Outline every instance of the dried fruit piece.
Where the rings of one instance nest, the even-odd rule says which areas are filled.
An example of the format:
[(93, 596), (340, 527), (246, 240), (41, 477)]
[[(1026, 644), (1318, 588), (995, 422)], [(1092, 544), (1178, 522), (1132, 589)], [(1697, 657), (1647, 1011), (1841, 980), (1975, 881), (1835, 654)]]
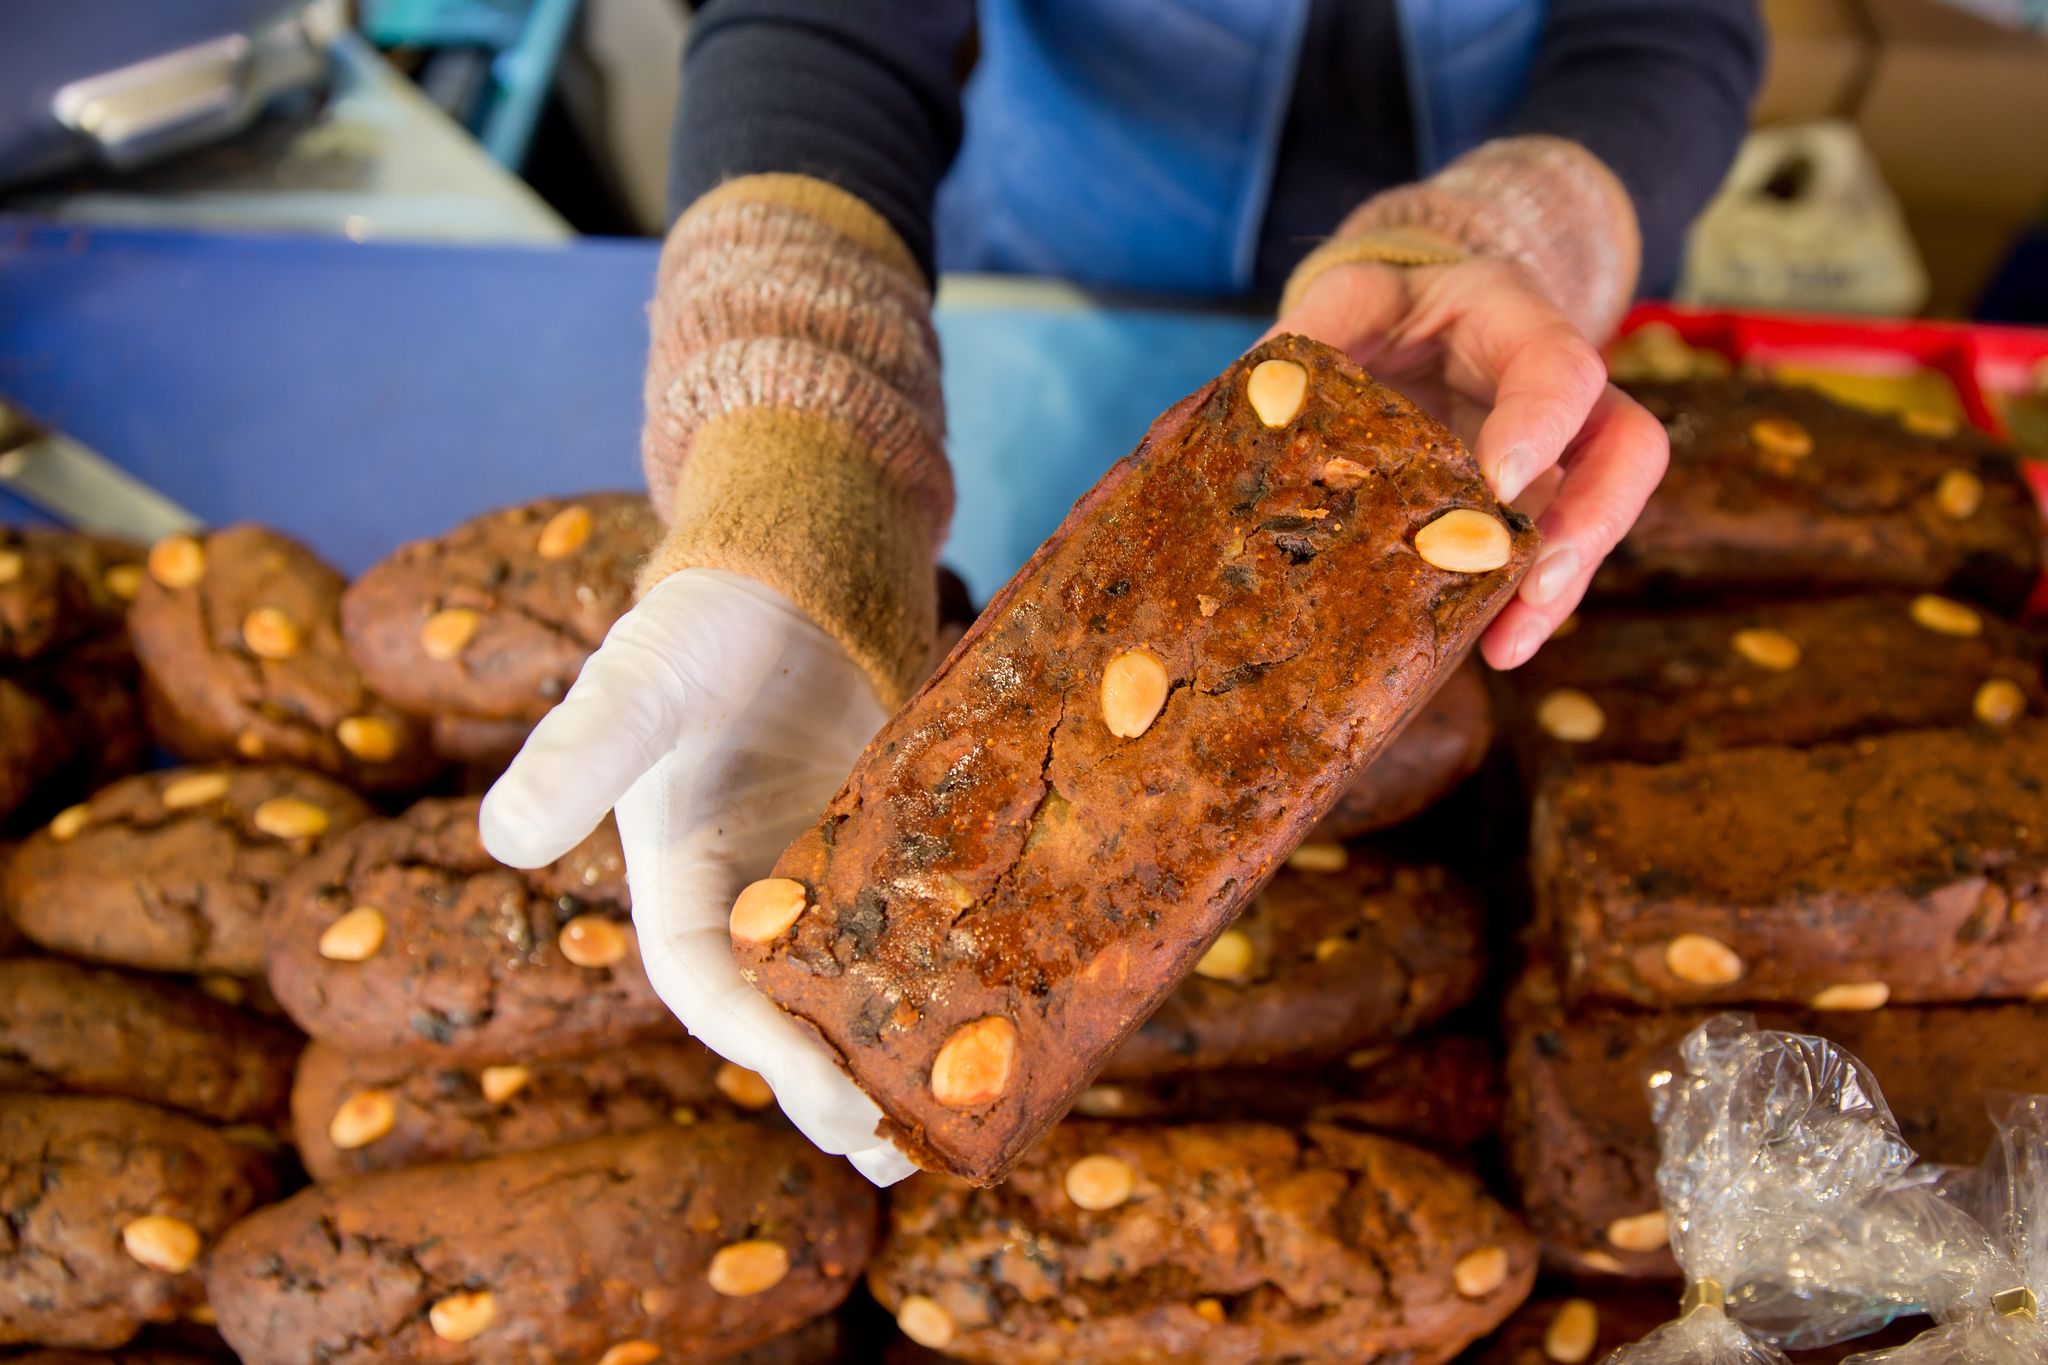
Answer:
[(1508, 1253), (1504, 1247), (1490, 1246), (1467, 1254), (1456, 1262), (1453, 1268), (1453, 1282), (1458, 1293), (1465, 1298), (1482, 1298), (1498, 1289), (1506, 1282), (1510, 1268)]
[(252, 822), (259, 831), (280, 839), (293, 839), (317, 837), (329, 827), (329, 815), (322, 807), (301, 798), (282, 796), (263, 801), (252, 814)]
[(1114, 656), (1105, 668), (1101, 685), (1100, 703), (1105, 724), (1113, 735), (1127, 739), (1143, 736), (1163, 708), (1169, 689), (1169, 678), (1163, 662), (1148, 649), (1138, 648)]
[(145, 1215), (126, 1222), (121, 1231), (123, 1247), (129, 1256), (146, 1267), (171, 1274), (184, 1274), (196, 1263), (201, 1247), (201, 1239), (197, 1228), (184, 1220), (166, 1215)]
[(1591, 1301), (1575, 1297), (1561, 1304), (1546, 1328), (1543, 1339), (1543, 1351), (1546, 1358), (1558, 1365), (1582, 1365), (1590, 1357), (1598, 1341), (1599, 1317), (1597, 1308)]
[(789, 929), (807, 909), (807, 891), (802, 883), (789, 878), (766, 878), (752, 883), (742, 890), (732, 908), (729, 919), (729, 930), (732, 937), (743, 942), (756, 943), (769, 942)]
[(390, 761), (399, 752), (400, 732), (390, 720), (375, 716), (351, 716), (343, 719), (336, 726), (337, 741), (351, 754), (364, 762), (379, 763)]
[(1973, 637), (1981, 633), (1982, 627), (1981, 619), (1975, 610), (1951, 599), (1931, 594), (1921, 594), (1913, 599), (1909, 609), (1911, 618), (1922, 627), (1934, 632), (1959, 637)]
[(942, 1350), (952, 1342), (956, 1333), (956, 1325), (950, 1313), (934, 1300), (924, 1295), (912, 1295), (905, 1298), (897, 1310), (896, 1323), (900, 1331), (914, 1343), (931, 1350)]
[(1105, 1211), (1119, 1206), (1129, 1200), (1135, 1189), (1136, 1173), (1128, 1163), (1112, 1155), (1097, 1154), (1081, 1158), (1068, 1167), (1063, 1184), (1068, 1197), (1076, 1206), (1088, 1211)]
[(0, 550), (0, 585), (12, 583), (21, 577), (25, 568), (25, 558), (20, 552), (13, 550)]
[(475, 636), (481, 624), (480, 613), (468, 608), (446, 608), (432, 614), (421, 628), (419, 640), (422, 651), (428, 658), (438, 661), (450, 661), (459, 656)]
[(1512, 537), (1506, 525), (1493, 516), (1473, 509), (1457, 508), (1446, 512), (1427, 524), (1416, 534), (1414, 543), (1417, 554), (1426, 562), (1442, 570), (1461, 573), (1483, 573), (1501, 568), (1508, 562), (1512, 549)]
[(451, 1294), (435, 1302), (429, 1307), (429, 1324), (434, 1333), (443, 1340), (460, 1343), (472, 1340), (488, 1329), (495, 1318), (495, 1298), (489, 1289)]
[(1776, 465), (1782, 468), (1812, 453), (1813, 439), (1809, 432), (1797, 422), (1781, 417), (1764, 417), (1751, 424), (1749, 434), (1752, 442)]
[(945, 1041), (934, 1060), (930, 1084), (934, 1097), (947, 1107), (966, 1108), (989, 1103), (1008, 1091), (1018, 1047), (1017, 1027), (1008, 1019), (1000, 1016), (986, 1016), (958, 1027)]
[(376, 955), (385, 940), (387, 929), (386, 917), (374, 906), (358, 905), (338, 917), (323, 930), (318, 941), (318, 951), (323, 958), (344, 962), (363, 962)]
[(205, 550), (196, 538), (190, 535), (176, 534), (158, 541), (147, 554), (147, 565), (150, 575), (164, 587), (176, 590), (193, 586), (204, 576), (206, 564)]
[(48, 829), (51, 839), (60, 842), (68, 841), (83, 829), (90, 819), (90, 808), (82, 803), (63, 809), (51, 820)]
[(1727, 985), (1741, 979), (1746, 969), (1743, 960), (1732, 948), (1706, 935), (1687, 933), (1673, 938), (1665, 947), (1664, 956), (1667, 967), (1681, 981), (1703, 986)]
[(593, 525), (592, 516), (588, 508), (581, 504), (573, 504), (555, 513), (544, 525), (537, 541), (537, 551), (541, 558), (550, 560), (564, 558), (580, 550), (589, 539)]
[(714, 1077), (716, 1088), (737, 1106), (750, 1110), (764, 1110), (775, 1103), (775, 1097), (769, 1085), (758, 1073), (727, 1061), (720, 1066)]
[(1319, 841), (1301, 844), (1287, 859), (1288, 867), (1300, 871), (1323, 873), (1343, 872), (1349, 865), (1349, 852), (1341, 843)]
[(1198, 975), (1211, 979), (1230, 981), (1242, 981), (1251, 973), (1256, 955), (1252, 941), (1244, 932), (1232, 928), (1219, 936), (1197, 962), (1193, 970)]
[(485, 1066), (479, 1074), (479, 1088), (485, 1099), (492, 1104), (505, 1104), (528, 1086), (532, 1077), (528, 1067), (515, 1064)]
[(714, 1254), (707, 1272), (707, 1281), (717, 1293), (730, 1297), (744, 1297), (762, 1293), (778, 1284), (788, 1273), (790, 1262), (787, 1250), (780, 1243), (767, 1239), (754, 1239), (726, 1245)]
[(618, 1343), (608, 1348), (599, 1359), (597, 1365), (650, 1365), (661, 1358), (661, 1349), (652, 1342), (642, 1339), (635, 1339)]
[(1205, 1322), (1218, 1326), (1225, 1321), (1227, 1316), (1223, 1305), (1219, 1299), (1207, 1297), (1195, 1301), (1192, 1311)]
[(1937, 505), (1944, 515), (1954, 520), (1964, 520), (1975, 514), (1982, 505), (1985, 489), (1981, 479), (1973, 473), (1962, 469), (1952, 469), (1945, 472), (1936, 485), (1935, 496)]
[(1731, 641), (1733, 648), (1745, 659), (1756, 666), (1774, 671), (1787, 671), (1797, 666), (1802, 657), (1801, 647), (1792, 637), (1778, 630), (1767, 628), (1750, 628), (1736, 631)]
[(344, 1100), (330, 1120), (328, 1135), (333, 1146), (344, 1151), (359, 1149), (387, 1136), (396, 1124), (396, 1105), (394, 1097), (386, 1090), (366, 1089), (352, 1094)]
[(1559, 688), (1549, 693), (1539, 701), (1534, 713), (1539, 727), (1552, 737), (1562, 742), (1585, 743), (1598, 739), (1604, 729), (1604, 712), (1593, 698), (1579, 689)]
[(1270, 359), (1260, 363), (1251, 370), (1246, 382), (1247, 398), (1262, 423), (1271, 429), (1285, 426), (1298, 414), (1304, 403), (1308, 380), (1307, 370), (1296, 362), (1280, 359)]
[(129, 563), (108, 566), (102, 577), (103, 587), (110, 596), (121, 602), (133, 602), (139, 591), (143, 573), (141, 565)]

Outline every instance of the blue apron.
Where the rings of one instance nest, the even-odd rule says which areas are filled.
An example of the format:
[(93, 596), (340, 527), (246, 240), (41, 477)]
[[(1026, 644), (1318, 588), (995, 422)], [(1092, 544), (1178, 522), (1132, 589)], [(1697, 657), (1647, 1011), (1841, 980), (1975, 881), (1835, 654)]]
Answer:
[[(941, 268), (1055, 276), (1097, 287), (1213, 298), (1249, 292), (1283, 122), (1288, 109), (1311, 0), (981, 0), (979, 61), (966, 93), (966, 132), (960, 153), (940, 192), (936, 216)], [(1542, 0), (1392, 0), (1398, 12), (1420, 165), (1430, 171), (1484, 139), (1518, 100), (1543, 16)]]

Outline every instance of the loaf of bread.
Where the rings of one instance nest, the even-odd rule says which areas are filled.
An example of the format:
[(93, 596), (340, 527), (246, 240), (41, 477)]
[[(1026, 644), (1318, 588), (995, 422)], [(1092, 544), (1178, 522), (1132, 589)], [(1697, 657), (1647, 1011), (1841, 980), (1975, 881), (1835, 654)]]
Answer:
[[(1519, 986), (1510, 1010), (1506, 1139), (1526, 1212), (1559, 1269), (1666, 1279), (1675, 1275), (1655, 1183), (1658, 1149), (1648, 1090), (1651, 1075), (1674, 1065), (1677, 1043), (1712, 1011), (1641, 1012), (1603, 1005), (1566, 1013), (1548, 972), (1533, 972)], [(1762, 1027), (1825, 1035), (1862, 1060), (1876, 1075), (1910, 1145), (1931, 1162), (1974, 1163), (1992, 1139), (1987, 1100), (1995, 1092), (2048, 1091), (2048, 1011), (2018, 1003), (1971, 1006), (1892, 1007), (1857, 1014), (1768, 1008), (1756, 1014)]]
[(735, 953), (747, 978), (816, 1033), (884, 1112), (883, 1131), (924, 1166), (996, 1182), (1183, 976), (1409, 715), (1426, 700), (1513, 591), (1537, 544), (1533, 526), (1494, 503), (1472, 459), (1446, 430), (1326, 346), (1289, 336), (1265, 343), (1157, 421), (1135, 453), (1109, 472), (976, 622), (941, 668), (874, 740), (824, 816), (734, 908)]
[(329, 845), (280, 886), (268, 917), (268, 979), (279, 1001), (305, 1032), (342, 1050), (489, 1063), (586, 1051), (653, 1035), (681, 1033), (648, 982), (641, 965), (616, 826), (608, 820), (563, 857), (540, 869), (520, 871), (497, 864), (483, 849), (477, 821), (478, 798), (431, 798), (391, 820), (372, 821)]
[(1589, 612), (1506, 679), (1505, 722), (1528, 774), (1563, 763), (1612, 759), (1659, 763), (1718, 749), (1763, 745), (1801, 746), (1913, 728), (2003, 726), (2022, 714), (2048, 714), (2038, 643), (1993, 616), (1948, 599), (1880, 594), (1690, 610)]
[(124, 1345), (146, 1324), (175, 1321), (203, 1301), (201, 1261), (227, 1228), (270, 1193), (271, 1179), (260, 1155), (200, 1122), (128, 1099), (0, 1095), (0, 1320), (0, 1343), (102, 1348)]
[(225, 1124), (274, 1123), (283, 1116), (298, 1044), (292, 1031), (222, 1003), (182, 984), (44, 958), (0, 959), (0, 1093), (64, 1092), (126, 1096)]
[(568, 1142), (708, 1119), (778, 1116), (773, 1096), (760, 1076), (722, 1061), (693, 1039), (622, 1044), (584, 1055), (490, 1064), (348, 1054), (316, 1041), (305, 1050), (292, 1085), (291, 1108), (295, 1144), (309, 1174), (322, 1181), (381, 1170), (535, 1150)]
[(875, 1194), (850, 1168), (791, 1133), (746, 1122), (662, 1128), (477, 1162), (415, 1168), (310, 1188), (241, 1222), (208, 1262), (206, 1287), (223, 1335), (246, 1365), (385, 1365), (461, 1361), (490, 1365), (554, 1361), (712, 1361), (776, 1338), (838, 1305), (855, 1282), (875, 1237)]
[(1331, 1059), (1400, 1039), (1472, 999), (1485, 975), (1484, 916), (1477, 896), (1440, 866), (1398, 862), (1384, 851), (1365, 845), (1305, 844), (1212, 946), (1189, 975), (1109, 1060), (1099, 1075), (1106, 1080), (1131, 1080), (1190, 1070)]
[(1346, 789), (1312, 834), (1312, 839), (1342, 841), (1408, 821), (1443, 798), (1481, 767), (1494, 735), (1492, 699), (1477, 662), (1469, 662), (1454, 672), (1377, 757)]
[(1432, 1034), (1393, 1045), (1360, 1049), (1338, 1061), (1316, 1066), (1252, 1066), (1177, 1073), (1135, 1082), (1098, 1081), (1079, 1093), (1072, 1113), (1091, 1118), (1197, 1121), (1265, 1121), (1295, 1126), (1320, 1123), (1403, 1138), (1433, 1150), (1462, 1150), (1490, 1141), (1499, 1131), (1502, 1102), (1501, 1061), (1491, 1042), (1463, 1034)]
[(1074, 1120), (1056, 1127), (997, 1188), (982, 1190), (943, 1177), (917, 1176), (890, 1192), (888, 1229), (869, 1274), (870, 1289), (912, 1340), (966, 1360), (998, 1365), (1068, 1361), (1214, 1361), (1305, 1365), (1372, 1360), (1443, 1362), (1499, 1323), (1527, 1294), (1535, 1276), (1536, 1248), (1527, 1231), (1468, 1174), (1401, 1142), (1317, 1126), (1298, 1132), (1267, 1124), (1143, 1125)]
[(2021, 719), (2004, 728), (1910, 731), (1809, 748), (1761, 747), (1701, 755), (1664, 765), (1594, 764), (1556, 774), (1536, 794), (1530, 846), (1539, 921), (1554, 931), (1568, 995), (1661, 1004), (1701, 1002), (1805, 1002), (1822, 1009), (1867, 1009), (1886, 1003), (2030, 997), (2048, 982), (2048, 720)]
[(1884, 589), (1953, 594), (2012, 611), (2025, 601), (2041, 572), (2042, 517), (2013, 457), (1968, 430), (1922, 433), (1891, 417), (1842, 406), (1816, 392), (1737, 377), (1627, 386), (1670, 433), (1670, 469), (1629, 533), (1593, 580), (1595, 597), (1681, 596), (1703, 601), (1736, 595), (1814, 595)]

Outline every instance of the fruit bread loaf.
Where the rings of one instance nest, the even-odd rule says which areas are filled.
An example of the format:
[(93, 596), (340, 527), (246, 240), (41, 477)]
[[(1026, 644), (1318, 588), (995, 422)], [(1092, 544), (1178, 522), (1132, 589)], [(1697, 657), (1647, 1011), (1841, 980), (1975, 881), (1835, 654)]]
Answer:
[(373, 815), (369, 805), (341, 784), (302, 769), (267, 765), (176, 769), (131, 776), (101, 789), (82, 805), (68, 808), (23, 844), (7, 871), (0, 898), (28, 938), (58, 953), (149, 970), (253, 975), (262, 972), (264, 906), (277, 884), (311, 854)]
[(298, 1044), (291, 1030), (231, 1007), (181, 984), (49, 959), (25, 957), (0, 961), (0, 1092), (66, 1092), (126, 1096), (227, 1124), (270, 1123), (283, 1116)]
[(340, 618), (351, 655), (372, 687), (412, 713), (511, 722), (536, 722), (567, 692), (589, 654), (632, 602), (635, 574), (661, 529), (645, 494), (602, 492), (493, 509), (435, 538), (409, 543), (362, 575), (341, 598)]
[(624, 1044), (585, 1055), (485, 1064), (347, 1054), (315, 1041), (301, 1057), (290, 1097), (295, 1144), (309, 1174), (320, 1180), (434, 1162), (503, 1155), (613, 1134), (716, 1118), (775, 1117), (779, 1111), (765, 1081), (753, 1073), (723, 1061), (692, 1039)]
[(653, 991), (641, 965), (616, 826), (609, 819), (562, 858), (538, 870), (518, 871), (495, 863), (483, 849), (477, 821), (478, 798), (430, 798), (393, 819), (370, 822), (331, 844), (279, 887), (267, 919), (268, 980), (280, 1003), (307, 1034), (344, 1050), (490, 1063), (591, 1050), (653, 1035), (680, 1036), (680, 1029)]
[(978, 1190), (956, 1180), (920, 1174), (891, 1192), (887, 1232), (869, 1273), (870, 1288), (909, 1338), (963, 1359), (982, 1363), (1130, 1360), (1337, 1363), (1382, 1359), (1427, 1365), (1446, 1360), (1507, 1317), (1533, 1284), (1537, 1249), (1527, 1231), (1468, 1174), (1416, 1148), (1382, 1138), (1313, 1125), (1299, 1132), (1268, 1124), (1144, 1125), (1074, 1120), (1056, 1127), (998, 1188)]
[(387, 1172), (306, 1190), (243, 1221), (216, 1250), (207, 1267), (207, 1289), (223, 1335), (247, 1365), (379, 1365), (463, 1361), (489, 1365), (551, 1361), (712, 1361), (768, 1341), (836, 1307), (854, 1284), (875, 1237), (875, 1194), (858, 1175), (793, 1133), (748, 1123), (705, 1123), (606, 1138), (482, 1161)]
[(0, 1343), (82, 1347), (120, 1347), (148, 1323), (174, 1321), (203, 1302), (199, 1265), (224, 1230), (270, 1193), (270, 1178), (260, 1155), (200, 1122), (131, 1100), (98, 1097), (0, 1096), (0, 1271)]
[(1686, 611), (1585, 613), (1572, 629), (1507, 678), (1505, 720), (1528, 773), (1540, 772), (1559, 763), (1607, 759), (1661, 763), (1698, 752), (1766, 744), (1805, 745), (1906, 729), (2007, 724), (2021, 714), (2048, 714), (2040, 664), (2041, 646), (1995, 617), (1948, 598), (1883, 594)]
[(1072, 1113), (1093, 1118), (1200, 1121), (1254, 1120), (1294, 1125), (1314, 1122), (1402, 1137), (1434, 1150), (1471, 1148), (1496, 1136), (1502, 1103), (1500, 1059), (1491, 1043), (1461, 1034), (1416, 1037), (1395, 1045), (1361, 1049), (1338, 1061), (1318, 1066), (1253, 1066), (1174, 1074), (1136, 1082), (1097, 1081), (1078, 1095)]
[(1158, 420), (1133, 455), (1110, 470), (975, 623), (941, 668), (875, 738), (823, 817), (733, 909), (735, 953), (748, 979), (816, 1032), (884, 1112), (882, 1131), (924, 1165), (992, 1183), (1064, 1112), (1074, 1095), (1163, 999), (1506, 604), (1537, 545), (1533, 526), (1494, 503), (1472, 459), (1447, 431), (1331, 349), (1295, 336), (1266, 342)]
[(1484, 918), (1477, 896), (1437, 865), (1403, 863), (1368, 845), (1304, 844), (1212, 946), (1185, 980), (1103, 1066), (1102, 1079), (1129, 1080), (1188, 1070), (1329, 1059), (1399, 1039), (1472, 999), (1485, 975)]
[(1568, 995), (1658, 1003), (1803, 1001), (1823, 1009), (1866, 1009), (1885, 1003), (2028, 997), (2048, 983), (2048, 808), (2048, 720), (2022, 719), (2005, 728), (1909, 731), (1805, 749), (1762, 747), (1695, 756), (1665, 765), (1595, 764), (1560, 772), (1537, 790), (1530, 850), (1539, 921), (1554, 930)]
[(2041, 571), (2042, 517), (2013, 457), (1968, 431), (1918, 432), (1890, 417), (1847, 408), (1811, 390), (1729, 378), (1627, 386), (1670, 432), (1670, 469), (1631, 530), (1594, 579), (1595, 597), (1813, 595), (1883, 589), (1958, 594), (2010, 611), (2023, 604)]
[(1477, 662), (1469, 662), (1452, 673), (1432, 697), (1345, 790), (1311, 836), (1318, 840), (1343, 840), (1402, 823), (1435, 804), (1480, 767), (1494, 736), (1492, 700)]
[[(1658, 1150), (1647, 1085), (1653, 1073), (1674, 1066), (1679, 1041), (1712, 1011), (1643, 1012), (1599, 1005), (1566, 1014), (1548, 973), (1532, 973), (1518, 988), (1510, 1012), (1506, 1138), (1526, 1211), (1560, 1268), (1643, 1277), (1675, 1276), (1655, 1184)], [(2048, 1091), (2048, 1010), (2016, 1003), (1966, 1006), (1892, 1007), (1864, 1013), (1830, 1013), (1772, 1008), (1757, 1012), (1763, 1027), (1819, 1034), (1839, 1043), (1874, 1071), (1911, 1147), (1932, 1162), (1971, 1163), (1980, 1159), (1992, 1136), (1986, 1098), (1994, 1091)]]
[(153, 734), (168, 748), (188, 760), (272, 760), (302, 764), (368, 790), (408, 790), (430, 777), (437, 763), (422, 725), (370, 690), (344, 648), (340, 626), (341, 575), (302, 544), (267, 528), (241, 524), (200, 536), (174, 535), (153, 546), (129, 618)]

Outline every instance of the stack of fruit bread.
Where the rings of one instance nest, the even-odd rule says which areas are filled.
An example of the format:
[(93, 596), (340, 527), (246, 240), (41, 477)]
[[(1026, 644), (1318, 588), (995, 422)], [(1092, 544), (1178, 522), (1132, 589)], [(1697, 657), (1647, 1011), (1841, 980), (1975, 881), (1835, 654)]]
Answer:
[[(1370, 766), (1323, 791), (1273, 858), (1271, 876), (1147, 1016), (1109, 1020), (1103, 968), (1061, 1023), (1110, 1040), (1031, 1145), (969, 1170), (969, 1138), (913, 1132), (934, 1170), (880, 1192), (796, 1134), (763, 1081), (687, 1038), (643, 972), (618, 838), (609, 822), (549, 868), (506, 869), (480, 847), (476, 800), (626, 607), (656, 524), (641, 498), (597, 493), (501, 509), (394, 553), (352, 583), (281, 533), (242, 525), (137, 548), (65, 532), (0, 530), (0, 1096), (0, 1360), (156, 1364), (1009, 1362), (1582, 1365), (1671, 1316), (1678, 1292), (1655, 1188), (1650, 1084), (1688, 1029), (1721, 1008), (1837, 1038), (1873, 1067), (1915, 1147), (1937, 1161), (1975, 1159), (1989, 1090), (2048, 1090), (2048, 689), (2041, 641), (2016, 620), (2041, 571), (2042, 521), (2011, 457), (1963, 430), (1846, 410), (1814, 394), (1721, 374), (1635, 386), (1673, 436), (1673, 472), (1577, 617), (1523, 670), (1497, 677), (1447, 652)], [(1277, 343), (1304, 378), (1240, 363), (1136, 458), (1218, 462), (1226, 445), (1312, 465), (1311, 477), (1211, 481), (1244, 523), (1217, 528), (1217, 574), (1166, 546), (1160, 587), (1105, 576), (1095, 633), (1168, 597), (1208, 633), (1198, 668), (1238, 647), (1248, 660), (1199, 684), (1207, 704), (1268, 708), (1260, 687), (1291, 664), (1230, 593), (1274, 590), (1310, 603), (1350, 521), (1492, 506), (1450, 436), (1343, 366)], [(1070, 700), (1047, 744), (1045, 790), (1018, 811), (1018, 866), (1041, 878), (1091, 829), (1088, 717)], [(775, 931), (737, 949), (773, 996), (791, 992), (787, 949), (888, 954), (916, 919), (907, 900), (851, 950), (822, 872)], [(1443, 621), (1450, 576), (1514, 572), (1513, 555), (1425, 543), (1399, 532), (1391, 581)], [(983, 1124), (990, 1096), (1071, 1062), (1030, 1053), (1030, 1036), (955, 1111)], [(1194, 724), (1167, 695), (1135, 724), (1108, 717), (1119, 755)], [(1001, 598), (943, 668), (927, 702), (1001, 638)], [(907, 1006), (868, 1025), (877, 1051), (848, 1065), (863, 1082), (920, 1013)], [(1050, 924), (1101, 962), (1134, 962), (1132, 945)], [(1186, 819), (1252, 807), (1219, 784)], [(1121, 787), (1135, 803), (1171, 784), (1158, 772)], [(1203, 828), (1219, 847), (1260, 831)], [(1077, 670), (1073, 698), (1110, 695)], [(1133, 902), (1133, 924), (1175, 923)]]

